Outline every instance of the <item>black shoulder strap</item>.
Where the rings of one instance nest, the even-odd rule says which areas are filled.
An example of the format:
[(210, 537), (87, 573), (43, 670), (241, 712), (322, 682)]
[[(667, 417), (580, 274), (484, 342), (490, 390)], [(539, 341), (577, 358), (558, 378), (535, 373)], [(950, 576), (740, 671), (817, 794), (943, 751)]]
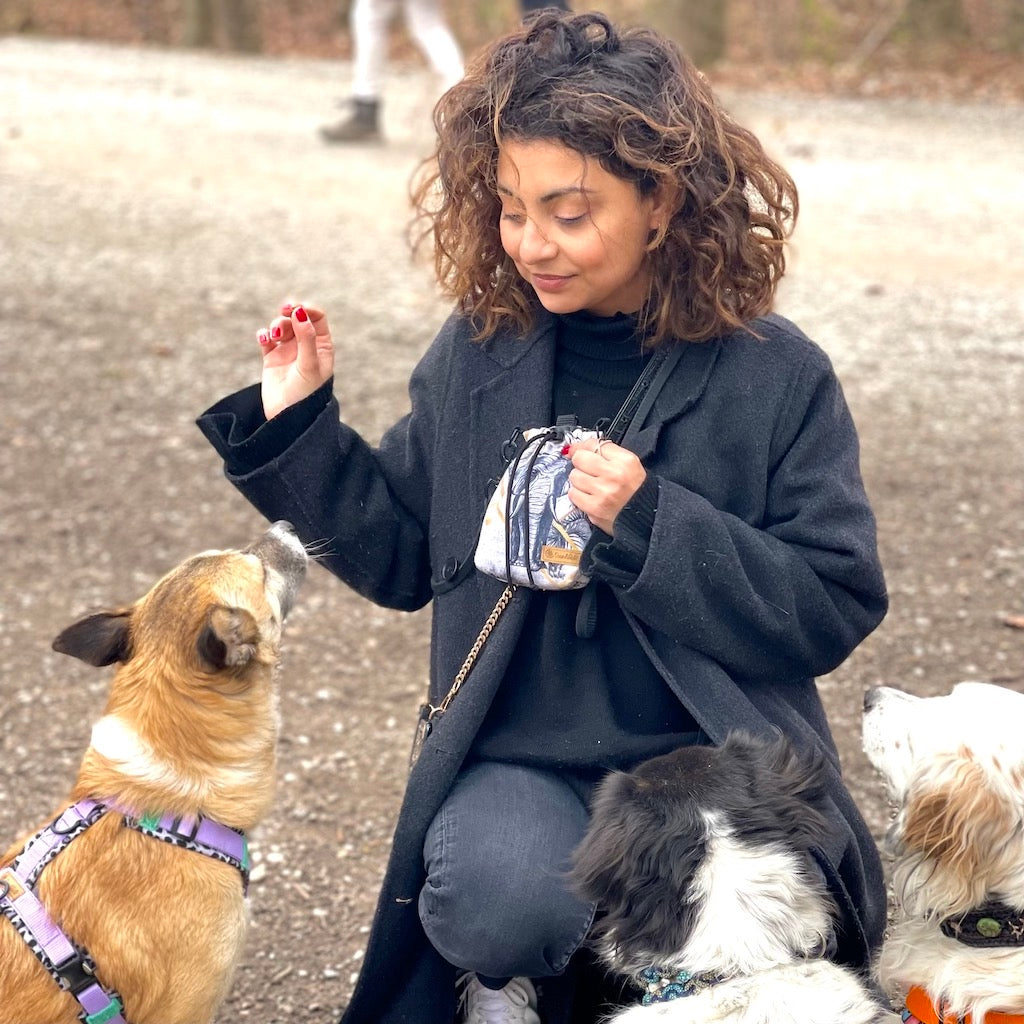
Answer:
[(660, 391), (668, 379), (682, 354), (684, 346), (682, 342), (669, 342), (657, 349), (623, 403), (604, 436), (609, 440), (621, 444), (627, 435), (632, 436), (642, 428), (644, 422)]
[[(680, 341), (661, 345), (651, 358), (604, 435), (607, 439), (622, 445), (640, 430), (657, 397), (682, 355), (684, 346)], [(592, 637), (596, 629), (596, 596), (592, 581), (582, 591), (576, 618), (576, 635), (584, 639)]]

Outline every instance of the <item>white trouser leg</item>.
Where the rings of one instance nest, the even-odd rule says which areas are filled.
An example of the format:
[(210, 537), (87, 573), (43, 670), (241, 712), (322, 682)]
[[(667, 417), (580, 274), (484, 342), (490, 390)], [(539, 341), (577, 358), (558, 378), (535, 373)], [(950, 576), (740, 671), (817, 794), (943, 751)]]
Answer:
[(445, 20), (438, 0), (404, 0), (404, 15), (412, 36), (441, 80), (443, 92), (463, 78), (464, 68), (460, 47)]
[(360, 99), (377, 99), (381, 96), (384, 70), (387, 62), (389, 26), (398, 0), (354, 0), (350, 17), (350, 25), (353, 41), (353, 95)]

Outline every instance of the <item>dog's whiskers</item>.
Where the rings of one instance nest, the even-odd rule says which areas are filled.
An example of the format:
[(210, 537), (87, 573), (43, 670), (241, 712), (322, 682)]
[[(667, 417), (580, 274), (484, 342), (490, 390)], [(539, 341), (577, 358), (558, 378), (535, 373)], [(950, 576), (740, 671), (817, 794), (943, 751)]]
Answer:
[(333, 545), (334, 538), (323, 538), (304, 545), (307, 554), (311, 560), (319, 562), (327, 558), (334, 556), (337, 552)]

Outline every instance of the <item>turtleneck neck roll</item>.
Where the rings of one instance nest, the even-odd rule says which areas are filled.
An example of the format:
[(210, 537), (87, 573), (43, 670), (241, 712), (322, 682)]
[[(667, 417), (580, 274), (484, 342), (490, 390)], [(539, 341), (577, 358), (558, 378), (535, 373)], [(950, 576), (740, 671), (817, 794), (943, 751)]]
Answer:
[(636, 315), (619, 313), (612, 317), (599, 317), (584, 311), (558, 316), (556, 340), (557, 347), (553, 395), (554, 417), (575, 414), (581, 426), (593, 428), (600, 420), (613, 418), (651, 356), (643, 348), (642, 339), (638, 332)]

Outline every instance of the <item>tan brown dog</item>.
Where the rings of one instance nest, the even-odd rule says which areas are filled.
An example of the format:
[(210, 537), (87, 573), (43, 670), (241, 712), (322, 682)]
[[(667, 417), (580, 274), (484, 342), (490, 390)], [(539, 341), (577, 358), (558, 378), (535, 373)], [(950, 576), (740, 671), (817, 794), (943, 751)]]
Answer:
[[(206, 552), (185, 561), (132, 606), (83, 618), (60, 634), (53, 648), (97, 666), (117, 664), (105, 713), (95, 726), (66, 810), (48, 827), (15, 845), (0, 860), (0, 1024), (71, 1024), (83, 1015), (93, 1024), (207, 1024), (227, 992), (245, 933), (244, 884), (248, 865), (244, 837), (270, 810), (274, 788), (277, 715), (273, 675), (283, 623), (306, 569), (307, 554), (288, 523), (278, 523), (243, 551)], [(63, 949), (49, 926), (55, 926), (89, 957), (78, 963), (73, 955), (54, 976)], [(26, 929), (40, 905), (49, 918)], [(36, 868), (38, 876), (26, 886), (24, 877)]]

